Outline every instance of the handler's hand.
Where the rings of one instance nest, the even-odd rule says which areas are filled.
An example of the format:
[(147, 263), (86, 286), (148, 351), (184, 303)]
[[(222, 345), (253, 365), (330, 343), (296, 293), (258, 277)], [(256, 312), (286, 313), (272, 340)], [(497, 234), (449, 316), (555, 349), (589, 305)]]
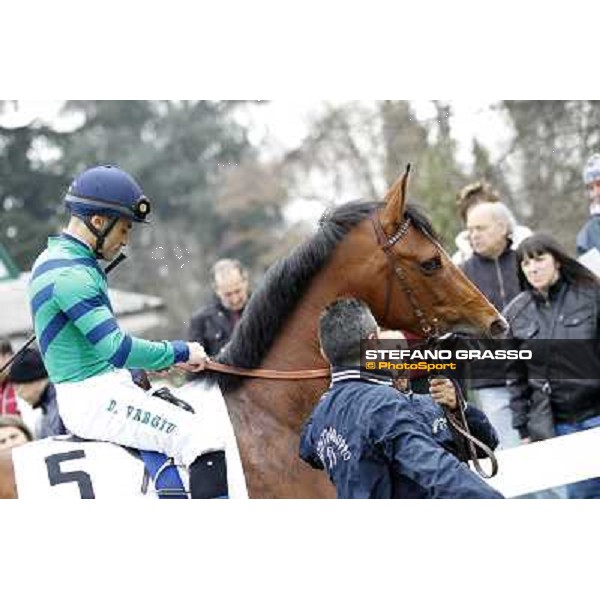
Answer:
[(457, 401), (456, 390), (451, 380), (439, 377), (441, 378), (434, 378), (430, 380), (430, 392), (433, 399), (436, 403), (447, 406), (452, 410), (455, 410), (458, 406)]
[(209, 359), (202, 345), (196, 342), (188, 343), (189, 353), (188, 361), (184, 363), (179, 363), (175, 366), (187, 372), (198, 372), (204, 370)]

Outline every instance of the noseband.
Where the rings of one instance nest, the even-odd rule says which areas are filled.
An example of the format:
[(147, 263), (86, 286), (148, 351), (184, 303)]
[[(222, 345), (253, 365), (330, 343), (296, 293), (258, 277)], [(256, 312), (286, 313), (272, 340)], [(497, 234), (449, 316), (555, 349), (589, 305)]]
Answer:
[(371, 220), (375, 233), (376, 238), (379, 245), (386, 255), (390, 268), (386, 287), (385, 298), (385, 308), (382, 322), (386, 321), (391, 304), (392, 288), (392, 277), (395, 274), (401, 288), (407, 297), (413, 311), (418, 320), (424, 338), (428, 339), (434, 337), (438, 334), (438, 320), (434, 316), (429, 320), (423, 310), (419, 307), (414, 293), (410, 285), (405, 271), (394, 255), (392, 249), (397, 244), (406, 236), (411, 225), (411, 221), (409, 217), (405, 217), (398, 230), (392, 237), (388, 238), (385, 233), (382, 226), (377, 211), (371, 215)]

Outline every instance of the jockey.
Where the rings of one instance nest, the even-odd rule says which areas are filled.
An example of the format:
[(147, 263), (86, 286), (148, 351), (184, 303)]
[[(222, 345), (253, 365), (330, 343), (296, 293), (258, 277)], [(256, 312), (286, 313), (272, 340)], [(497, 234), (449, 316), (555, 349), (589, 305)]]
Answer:
[(224, 442), (204, 426), (193, 414), (146, 393), (133, 382), (129, 368), (160, 370), (176, 365), (189, 372), (201, 371), (206, 365), (206, 353), (200, 344), (181, 341), (149, 341), (131, 336), (121, 330), (116, 320), (108, 295), (106, 275), (97, 261), (114, 259), (127, 243), (133, 223), (147, 223), (151, 205), (134, 179), (116, 166), (108, 165), (88, 169), (74, 180), (64, 199), (71, 217), (61, 235), (49, 237), (47, 247), (34, 262), (28, 291), (35, 331), (50, 380), (55, 384), (60, 415), (69, 431), (83, 438), (112, 442), (139, 449), (163, 452), (190, 469), (190, 486), (192, 497), (219, 497), (227, 494)]

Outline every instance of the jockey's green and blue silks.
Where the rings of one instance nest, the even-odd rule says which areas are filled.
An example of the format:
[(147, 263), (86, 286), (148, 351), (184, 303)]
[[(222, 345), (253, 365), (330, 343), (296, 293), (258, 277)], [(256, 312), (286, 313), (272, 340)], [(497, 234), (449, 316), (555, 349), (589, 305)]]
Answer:
[(49, 239), (47, 248), (38, 258), (33, 266), (28, 291), (35, 331), (50, 379), (54, 383), (75, 382), (120, 368), (142, 368), (150, 370), (160, 370), (189, 359), (188, 345), (182, 341), (149, 341), (133, 337), (123, 332), (117, 323), (108, 296), (107, 280), (90, 247), (74, 237), (64, 234)]

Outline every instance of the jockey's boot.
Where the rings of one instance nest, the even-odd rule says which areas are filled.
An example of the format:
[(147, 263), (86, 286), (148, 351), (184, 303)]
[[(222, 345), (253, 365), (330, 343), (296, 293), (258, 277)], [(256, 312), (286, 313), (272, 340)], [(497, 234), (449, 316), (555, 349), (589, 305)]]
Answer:
[(191, 465), (189, 470), (190, 480), (190, 490), (192, 499), (206, 499), (227, 498), (228, 494), (227, 473), (225, 452), (221, 450), (209, 452), (197, 457)]

